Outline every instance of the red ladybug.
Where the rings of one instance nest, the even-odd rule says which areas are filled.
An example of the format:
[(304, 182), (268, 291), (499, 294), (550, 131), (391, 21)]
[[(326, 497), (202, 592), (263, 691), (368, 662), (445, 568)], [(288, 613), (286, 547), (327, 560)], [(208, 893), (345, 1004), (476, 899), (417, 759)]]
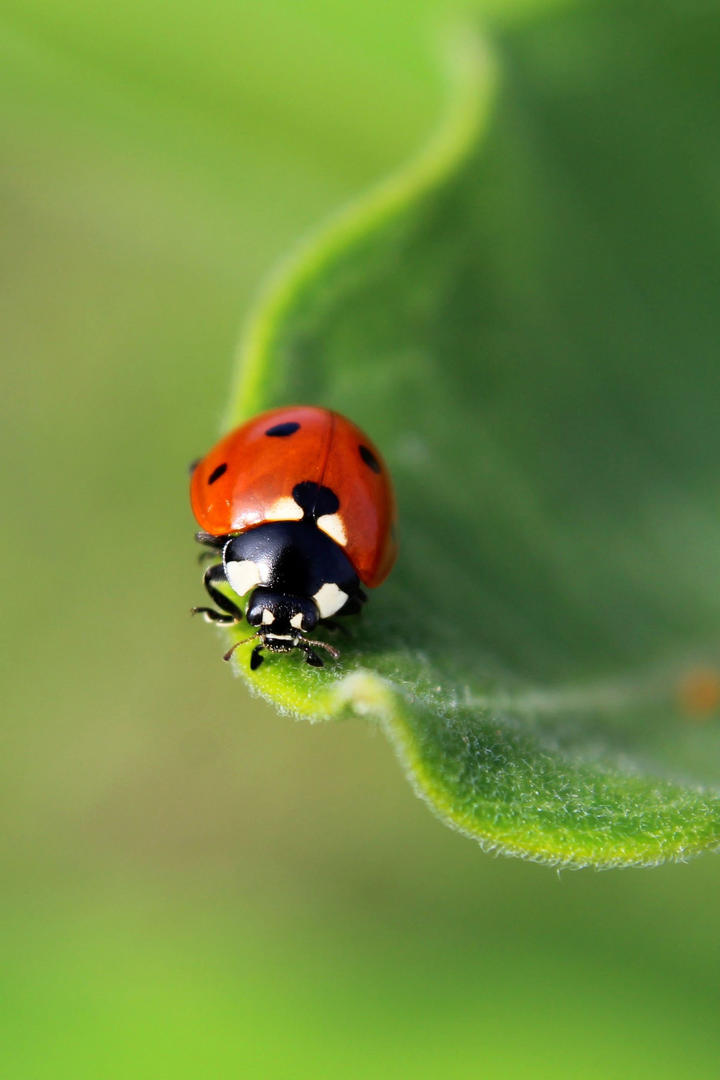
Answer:
[(259, 640), (251, 655), (250, 667), (255, 670), (262, 661), (262, 649), (283, 653), (299, 648), (310, 665), (324, 665), (313, 646), (321, 647), (337, 658), (338, 652), (326, 643), (304, 636), (325, 619), (359, 612), (367, 597), (360, 586), (376, 587), (387, 577), (395, 559), (395, 500), (388, 470), (370, 439), (350, 420), (332, 411), (308, 405), (279, 408), (257, 416), (228, 434), (192, 468), (191, 503), (200, 529), (195, 538), (221, 555), (222, 561), (210, 566), (204, 576), (204, 586), (220, 611), (206, 607), (194, 608), (212, 622), (231, 625), (244, 615), (237, 601), (228, 597), (218, 586), (227, 584), (239, 599), (248, 596), (244, 613)]

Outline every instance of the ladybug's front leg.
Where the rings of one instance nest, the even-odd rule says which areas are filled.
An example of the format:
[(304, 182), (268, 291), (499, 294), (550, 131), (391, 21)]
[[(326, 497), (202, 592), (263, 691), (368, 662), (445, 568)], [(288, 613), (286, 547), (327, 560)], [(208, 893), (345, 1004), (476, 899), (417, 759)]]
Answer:
[(220, 552), (223, 548), (228, 538), (227, 536), (216, 536), (202, 530), (195, 532), (195, 539), (198, 543), (206, 546)]
[(219, 625), (234, 625), (237, 621), (234, 617), (220, 613), (211, 608), (203, 606), (196, 606), (191, 609), (191, 614), (201, 614), (207, 622), (213, 623)]
[(349, 596), (342, 608), (335, 615), (342, 616), (360, 614), (362, 610), (362, 605), (367, 601), (367, 595), (358, 585)]
[(221, 552), (227, 540), (227, 536), (216, 536), (201, 530), (195, 533), (195, 540), (205, 548), (198, 557), (198, 561), (202, 562), (207, 559), (214, 559)]
[(233, 600), (226, 596), (216, 585), (222, 583), (227, 583), (222, 562), (208, 568), (203, 577), (203, 583), (210, 597), (221, 611), (219, 612), (207, 607), (196, 607), (192, 609), (193, 614), (200, 613), (209, 621), (223, 625), (230, 625), (242, 619), (243, 613)]

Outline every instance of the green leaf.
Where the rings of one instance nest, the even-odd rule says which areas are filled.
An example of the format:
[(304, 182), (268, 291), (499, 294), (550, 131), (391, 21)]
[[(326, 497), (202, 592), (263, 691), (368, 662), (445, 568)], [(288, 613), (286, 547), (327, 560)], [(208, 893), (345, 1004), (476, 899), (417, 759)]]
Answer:
[(720, 846), (720, 735), (716, 662), (720, 637), (720, 141), (718, 135), (720, 12), (713, 6), (604, 2), (520, 18), (462, 46), (453, 60), (458, 83), (452, 120), (420, 160), (346, 213), (281, 272), (261, 305), (243, 350), (229, 422), (282, 403), (317, 402), (347, 413), (379, 442), (397, 479), (402, 553), (390, 580), (373, 595), (338, 663), (317, 672), (293, 656), (274, 659), (249, 676), (246, 648), (235, 651), (239, 668), (257, 690), (295, 715), (321, 720), (361, 714), (381, 722), (416, 790), (444, 820), (493, 849), (559, 864), (603, 866), (658, 863)]

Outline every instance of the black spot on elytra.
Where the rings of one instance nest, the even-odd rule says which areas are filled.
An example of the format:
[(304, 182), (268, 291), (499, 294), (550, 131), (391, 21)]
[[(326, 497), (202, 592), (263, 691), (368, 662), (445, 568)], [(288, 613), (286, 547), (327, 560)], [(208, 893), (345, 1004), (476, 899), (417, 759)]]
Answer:
[(292, 492), (293, 499), (303, 510), (305, 518), (315, 520), (323, 515), (336, 513), (339, 508), (340, 502), (336, 494), (329, 488), (310, 481), (304, 481), (295, 485)]
[(217, 466), (212, 472), (208, 478), (208, 484), (211, 485), (217, 480), (226, 472), (227, 468), (227, 463), (224, 463)]
[(273, 437), (286, 437), (295, 433), (300, 427), (300, 423), (292, 421), (282, 422), (266, 430), (265, 435)]
[(360, 456), (365, 464), (376, 473), (381, 473), (381, 467), (379, 462), (374, 454), (367, 446), (360, 444), (358, 448)]

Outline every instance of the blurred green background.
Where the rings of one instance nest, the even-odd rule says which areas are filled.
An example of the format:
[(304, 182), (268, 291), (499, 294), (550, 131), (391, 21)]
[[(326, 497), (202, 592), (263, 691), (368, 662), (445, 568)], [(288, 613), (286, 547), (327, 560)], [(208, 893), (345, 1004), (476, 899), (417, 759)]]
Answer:
[(361, 722), (315, 727), (293, 723), (252, 698), (220, 660), (221, 640), (186, 613), (202, 596), (187, 500), (187, 463), (214, 441), (225, 404), (238, 330), (263, 277), (309, 228), (417, 149), (442, 113), (445, 94), (439, 44), (449, 10), (444, 0), (175, 3), (146, 0), (102, 7), (85, 0), (23, 0), (0, 7), (3, 379), (1, 433), (6, 480), (3, 568), (7, 634), (3, 647), (2, 800), (0, 926), (0, 1073), (11, 1080), (67, 1077), (676, 1076), (718, 1076), (720, 990), (717, 912), (720, 865), (715, 858), (649, 871), (565, 873), (492, 857), (441, 826), (412, 794), (382, 736)]

